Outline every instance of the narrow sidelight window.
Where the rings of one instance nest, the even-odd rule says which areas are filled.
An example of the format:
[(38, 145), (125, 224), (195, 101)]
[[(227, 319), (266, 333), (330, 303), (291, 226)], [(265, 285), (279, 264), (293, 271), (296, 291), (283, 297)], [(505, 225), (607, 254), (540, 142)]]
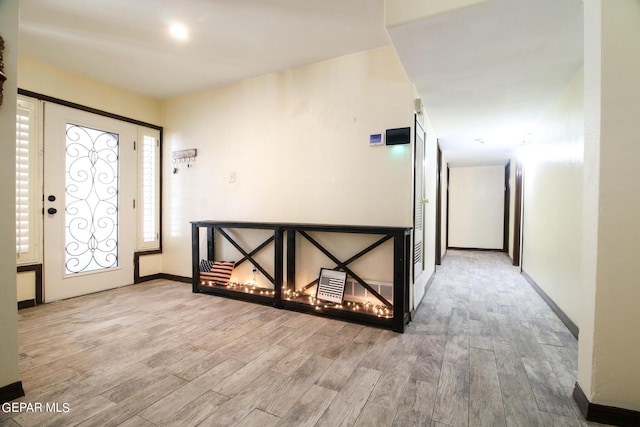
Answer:
[(18, 265), (37, 263), (39, 258), (39, 234), (39, 227), (37, 221), (38, 195), (38, 116), (39, 102), (35, 100), (19, 97), (17, 102), (16, 131), (16, 259)]
[(137, 208), (139, 225), (138, 230), (138, 249), (143, 250), (151, 250), (160, 248), (159, 236), (160, 232), (159, 228), (160, 224), (160, 193), (159, 195), (160, 184), (159, 180), (160, 174), (160, 148), (159, 133), (157, 130), (142, 128), (139, 134), (139, 142), (136, 148), (138, 152), (138, 185), (139, 191)]

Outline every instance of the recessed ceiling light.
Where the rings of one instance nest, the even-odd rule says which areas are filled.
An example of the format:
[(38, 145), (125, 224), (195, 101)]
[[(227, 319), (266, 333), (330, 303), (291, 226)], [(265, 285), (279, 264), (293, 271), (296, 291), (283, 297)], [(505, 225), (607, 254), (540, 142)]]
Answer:
[(171, 35), (176, 39), (181, 40), (187, 40), (188, 38), (188, 32), (187, 28), (183, 25), (179, 23), (175, 23), (171, 25), (169, 30)]

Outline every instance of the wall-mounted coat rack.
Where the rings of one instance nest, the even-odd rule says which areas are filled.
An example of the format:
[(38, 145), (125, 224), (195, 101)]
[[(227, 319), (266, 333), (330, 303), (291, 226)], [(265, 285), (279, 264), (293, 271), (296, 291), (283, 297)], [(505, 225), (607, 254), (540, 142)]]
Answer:
[(173, 174), (175, 174), (178, 172), (177, 163), (186, 163), (187, 167), (191, 167), (191, 162), (195, 162), (197, 155), (197, 149), (184, 149), (186, 150), (172, 151), (172, 162), (174, 163)]

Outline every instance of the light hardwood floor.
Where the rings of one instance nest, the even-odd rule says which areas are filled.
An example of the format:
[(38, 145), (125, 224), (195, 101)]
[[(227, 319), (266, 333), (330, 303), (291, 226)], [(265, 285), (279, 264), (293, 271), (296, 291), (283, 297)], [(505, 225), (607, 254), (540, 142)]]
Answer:
[(277, 426), (583, 426), (595, 424), (585, 422), (570, 395), (576, 379), (577, 341), (501, 253), (449, 251), (414, 319), (404, 334), (191, 292), (188, 284), (159, 280), (19, 311), (20, 369), (26, 396), (18, 402), (58, 403), (61, 412), (0, 413), (0, 426), (25, 426)]

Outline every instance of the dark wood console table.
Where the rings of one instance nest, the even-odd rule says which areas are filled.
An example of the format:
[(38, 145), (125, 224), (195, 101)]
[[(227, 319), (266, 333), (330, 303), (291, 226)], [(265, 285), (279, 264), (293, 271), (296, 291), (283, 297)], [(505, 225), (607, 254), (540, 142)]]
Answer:
[[(225, 221), (192, 221), (192, 289), (194, 293), (206, 293), (270, 305), (276, 307), (382, 327), (398, 332), (404, 332), (404, 327), (409, 318), (410, 228), (279, 223), (232, 222)], [(296, 245), (302, 239), (310, 243), (334, 264), (330, 269), (346, 272), (350, 279), (367, 291), (373, 302), (362, 303), (347, 301), (342, 304), (331, 304), (316, 300), (312, 294), (306, 291), (316, 285), (318, 281), (296, 286), (296, 267), (305, 260), (296, 259)], [(201, 242), (201, 229), (206, 229), (206, 259), (216, 261), (216, 239), (222, 239), (229, 243), (243, 256), (235, 262), (236, 267), (247, 262), (251, 263), (254, 269), (270, 282), (270, 286), (261, 288), (247, 284), (216, 284), (208, 283), (200, 278)], [(387, 241), (392, 241), (393, 271), (393, 296), (391, 302), (353, 271), (349, 264), (363, 257)], [(377, 240), (346, 260), (341, 260), (324, 247), (313, 235), (325, 233), (367, 234), (376, 236)], [(266, 230), (270, 236), (260, 244), (252, 248), (246, 248), (236, 241), (230, 232), (236, 229)], [(258, 261), (258, 253), (273, 246), (273, 265), (266, 268)]]

